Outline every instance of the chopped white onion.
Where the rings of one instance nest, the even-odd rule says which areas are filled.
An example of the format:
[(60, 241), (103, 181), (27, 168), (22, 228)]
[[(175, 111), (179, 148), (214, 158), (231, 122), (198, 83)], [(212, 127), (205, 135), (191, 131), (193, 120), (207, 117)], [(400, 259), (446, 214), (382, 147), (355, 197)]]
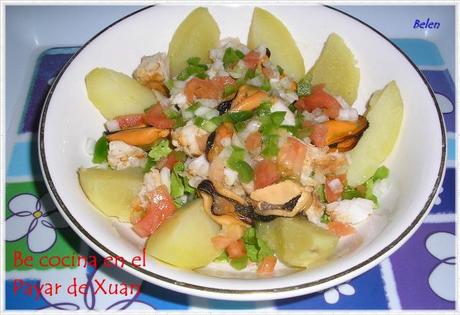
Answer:
[(182, 118), (183, 116), (184, 120), (189, 120), (193, 118), (194, 117), (194, 113), (192, 111), (183, 110), (181, 111), (182, 115)]
[(328, 116), (324, 115), (320, 115), (322, 116), (318, 116), (314, 118), (314, 121), (317, 123), (321, 123), (329, 120)]
[(172, 98), (170, 100), (172, 104), (182, 104), (187, 103), (187, 99), (185, 95), (186, 94), (180, 93), (177, 94), (170, 97)]
[(247, 83), (254, 86), (258, 87), (262, 86), (263, 82), (261, 77), (259, 76), (255, 76), (255, 77), (249, 80), (248, 81)]
[(119, 131), (121, 129), (117, 120), (115, 119), (111, 120), (110, 120), (105, 123), (105, 126), (108, 131), (111, 132)]
[(221, 139), (221, 145), (224, 147), (229, 147), (232, 143), (232, 141), (230, 137), (223, 137), (225, 138)]
[(189, 174), (195, 176), (199, 176), (203, 178), (207, 177), (209, 168), (209, 163), (206, 158), (204, 154), (194, 159), (192, 159), (188, 165), (187, 170)]
[(167, 187), (168, 193), (170, 193), (170, 169), (166, 167), (163, 167), (160, 172), (161, 183)]
[(289, 108), (280, 101), (278, 101), (274, 103), (270, 110), (272, 113), (275, 112), (284, 112), (286, 113), (284, 119), (282, 123), (282, 125), (291, 126), (295, 126), (295, 117), (293, 113), (289, 110)]
[(365, 220), (373, 212), (373, 208), (374, 204), (371, 200), (360, 198), (356, 198), (349, 200), (344, 200), (336, 202), (331, 203), (327, 205), (327, 212), (331, 217), (334, 220), (350, 224), (356, 224)]
[(338, 193), (342, 192), (343, 188), (343, 184), (341, 182), (338, 178), (336, 178), (332, 180), (327, 184), (329, 188), (330, 188), (333, 193)]
[(218, 101), (214, 99), (197, 99), (196, 101), (200, 103), (203, 106), (209, 108), (214, 108), (218, 106)]
[(219, 116), (219, 112), (215, 109), (210, 109), (204, 116), (205, 119), (209, 120), (215, 117)]
[(247, 124), (245, 128), (239, 134), (240, 137), (244, 142), (248, 136), (252, 133), (259, 130), (261, 123), (260, 121), (256, 120), (250, 120)]
[(199, 108), (195, 110), (195, 115), (200, 117), (204, 117), (209, 110), (210, 112), (210, 108), (202, 106), (200, 107)]
[(181, 89), (185, 88), (186, 82), (184, 81), (178, 80), (174, 80), (174, 87), (180, 89)]
[(255, 50), (255, 51), (259, 53), (261, 58), (266, 55), (266, 47), (267, 49), (266, 45), (262, 44), (258, 46)]
[(240, 139), (236, 133), (234, 133), (232, 137), (232, 144), (239, 147), (243, 147), (243, 145)]
[(229, 186), (233, 186), (236, 181), (238, 177), (238, 173), (235, 171), (229, 168), (225, 167), (224, 170), (224, 180), (226, 185)]
[(340, 108), (338, 117), (335, 119), (345, 121), (350, 121), (354, 122), (358, 120), (358, 113), (356, 109), (352, 108), (347, 108), (345, 109), (341, 109)]

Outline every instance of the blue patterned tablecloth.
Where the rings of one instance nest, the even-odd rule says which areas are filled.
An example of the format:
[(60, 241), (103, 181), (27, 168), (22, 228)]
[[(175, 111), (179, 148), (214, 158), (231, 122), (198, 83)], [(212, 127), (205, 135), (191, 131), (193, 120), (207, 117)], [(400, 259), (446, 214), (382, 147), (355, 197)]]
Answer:
[[(36, 262), (30, 267), (14, 267), (13, 254), (15, 250), (34, 255), (96, 255), (63, 221), (50, 199), (39, 170), (36, 136), (40, 111), (50, 85), (61, 67), (76, 52), (77, 48), (53, 48), (45, 51), (37, 61), (35, 71), (16, 136), (7, 138), (6, 142), (15, 142), (12, 155), (7, 163), (6, 190), (6, 273), (5, 288), (7, 309), (64, 309), (68, 310), (85, 309), (156, 309), (160, 310), (219, 309), (223, 310), (250, 309), (268, 310), (353, 309), (399, 310), (404, 309), (455, 309), (455, 158), (455, 86), (451, 76), (447, 70), (437, 47), (429, 41), (417, 39), (396, 39), (395, 43), (404, 50), (423, 72), (435, 92), (446, 122), (448, 145), (448, 167), (441, 191), (432, 210), (416, 233), (396, 252), (377, 266), (348, 282), (318, 293), (299, 297), (267, 302), (234, 302), (193, 297), (167, 290), (136, 278), (119, 269), (83, 267), (69, 268), (45, 268)], [(59, 282), (64, 286), (74, 280), (80, 283), (87, 283), (89, 287), (88, 294), (75, 297), (67, 293), (39, 295), (31, 288), (38, 284)], [(141, 294), (99, 295), (95, 281), (103, 278), (113, 285), (127, 283), (141, 285)]]

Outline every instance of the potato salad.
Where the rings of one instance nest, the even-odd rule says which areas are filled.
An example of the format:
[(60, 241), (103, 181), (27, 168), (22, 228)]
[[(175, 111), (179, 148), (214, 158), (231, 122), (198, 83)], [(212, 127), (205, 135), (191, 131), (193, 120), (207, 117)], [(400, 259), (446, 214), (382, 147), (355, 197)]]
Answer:
[[(156, 52), (142, 57), (130, 76), (107, 68), (96, 68), (89, 72), (86, 79), (88, 97), (105, 118), (104, 131), (91, 150), (94, 167), (79, 170), (80, 183), (89, 200), (105, 214), (131, 224), (135, 233), (146, 240), (146, 250), (148, 254), (168, 264), (189, 269), (203, 267), (214, 262), (228, 263), (237, 271), (255, 263), (258, 274), (272, 274), (279, 260), (289, 266), (311, 268), (328, 261), (334, 256), (339, 239), (356, 233), (356, 226), (368, 219), (379, 205), (373, 186), (388, 177), (390, 170), (381, 164), (392, 149), (398, 135), (402, 117), (402, 103), (396, 83), (391, 81), (383, 90), (376, 92), (369, 102), (366, 114), (359, 113), (353, 106), (358, 94), (360, 72), (352, 52), (339, 35), (334, 33), (327, 38), (320, 56), (308, 73), (304, 69), (303, 58), (287, 28), (275, 17), (265, 10), (255, 8), (247, 45), (236, 38), (220, 38), (218, 26), (206, 8), (197, 8), (180, 24), (171, 41), (168, 52)], [(382, 115), (392, 122), (382, 121)]]

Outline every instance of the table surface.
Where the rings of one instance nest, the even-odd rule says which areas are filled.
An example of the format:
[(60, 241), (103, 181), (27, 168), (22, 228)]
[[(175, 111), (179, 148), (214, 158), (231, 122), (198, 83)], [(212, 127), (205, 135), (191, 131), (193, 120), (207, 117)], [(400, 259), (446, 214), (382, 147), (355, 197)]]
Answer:
[[(161, 288), (136, 278), (118, 269), (82, 267), (70, 268), (45, 268), (36, 263), (31, 267), (14, 267), (12, 256), (16, 249), (30, 255), (96, 255), (66, 224), (50, 200), (41, 176), (38, 163), (36, 136), (39, 114), (48, 89), (58, 71), (83, 43), (99, 30), (138, 7), (128, 6), (105, 7), (95, 6), (27, 7), (6, 7), (6, 121), (6, 223), (6, 309), (126, 309), (190, 310), (205, 309), (228, 310), (252, 309), (263, 311), (271, 310), (346, 309), (455, 309), (455, 84), (453, 80), (455, 56), (454, 41), (454, 7), (388, 6), (340, 6), (341, 9), (367, 22), (392, 39), (420, 68), (435, 92), (446, 122), (448, 145), (448, 166), (442, 188), (433, 208), (422, 225), (406, 244), (376, 267), (348, 282), (315, 294), (268, 302), (233, 302), (192, 297)], [(142, 286), (140, 295), (101, 295), (93, 290), (84, 298), (62, 294), (41, 296), (29, 295), (24, 291), (14, 292), (14, 282), (24, 281), (24, 286), (52, 282), (64, 283), (75, 279), (80, 283), (86, 283), (94, 289), (97, 278), (105, 278), (110, 284), (134, 283)], [(414, 19), (440, 21), (441, 27), (437, 30), (413, 30)], [(39, 210), (43, 215), (37, 219), (31, 214)], [(63, 27), (55, 28), (56, 23)], [(52, 217), (52, 225), (48, 221)]]

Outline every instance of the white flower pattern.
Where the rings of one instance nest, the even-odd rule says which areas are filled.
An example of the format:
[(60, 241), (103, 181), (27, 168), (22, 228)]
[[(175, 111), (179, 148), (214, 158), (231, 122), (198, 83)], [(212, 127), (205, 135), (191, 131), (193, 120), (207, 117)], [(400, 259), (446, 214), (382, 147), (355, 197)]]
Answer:
[[(431, 272), (428, 278), (429, 285), (433, 292), (441, 298), (448, 301), (454, 302), (455, 300), (455, 243), (455, 237), (453, 234), (445, 232), (437, 232), (430, 235), (426, 240), (425, 246), (432, 256), (433, 256), (440, 261)], [(443, 244), (443, 247), (438, 245)]]
[(44, 194), (40, 200), (34, 195), (25, 193), (16, 196), (9, 201), (8, 208), (13, 214), (5, 220), (6, 228), (5, 239), (9, 242), (15, 242), (27, 236), (27, 245), (30, 251), (34, 253), (41, 253), (50, 249), (55, 243), (57, 238), (56, 229), (68, 227), (67, 224), (57, 210), (48, 193)]
[(451, 101), (445, 96), (439, 93), (435, 93), (435, 96), (438, 103), (441, 111), (443, 112), (441, 113), (449, 113), (453, 112), (454, 108), (454, 107)]
[(349, 283), (345, 283), (329, 289), (324, 292), (324, 297), (325, 301), (329, 304), (335, 304), (339, 301), (340, 297), (340, 294), (347, 295), (345, 296), (350, 296), (355, 294), (355, 290), (353, 286)]
[(442, 203), (441, 194), (442, 194), (444, 190), (442, 186), (439, 190), (439, 191), (434, 203), (436, 205), (440, 205)]

